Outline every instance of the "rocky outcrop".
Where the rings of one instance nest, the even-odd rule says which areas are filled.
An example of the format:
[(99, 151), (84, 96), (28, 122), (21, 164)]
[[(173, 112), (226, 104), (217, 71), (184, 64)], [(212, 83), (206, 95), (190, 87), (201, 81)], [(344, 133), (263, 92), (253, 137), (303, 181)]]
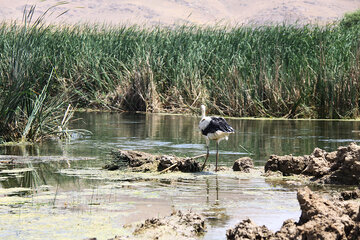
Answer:
[(249, 173), (250, 171), (250, 169), (254, 168), (253, 160), (251, 158), (247, 157), (243, 157), (236, 160), (233, 165), (233, 171), (239, 171)]
[(158, 171), (164, 171), (165, 169), (172, 168), (168, 170), (174, 171), (189, 172), (198, 172), (202, 169), (200, 169), (200, 164), (195, 159), (189, 158), (179, 158), (171, 156), (162, 156), (159, 163), (158, 167)]
[(310, 176), (315, 180), (322, 183), (356, 185), (360, 184), (360, 147), (354, 143), (352, 143), (348, 146), (344, 147), (339, 147), (335, 152), (327, 152), (319, 148), (315, 148), (311, 155), (299, 156), (296, 157), (291, 155), (282, 156), (272, 155), (265, 165), (265, 172), (270, 171), (280, 171), (285, 176), (296, 174), (300, 174)]
[(299, 191), (297, 196), (302, 212), (298, 223), (296, 236), (303, 236), (309, 239), (358, 239), (360, 227), (360, 224), (358, 216), (359, 212), (359, 204), (351, 203), (346, 203), (334, 200), (327, 200), (312, 192), (311, 192), (309, 188), (304, 189)]
[(124, 150), (119, 150), (117, 151), (113, 151), (111, 152), (112, 158), (113, 156), (112, 161), (108, 164), (104, 166), (104, 169), (111, 170), (123, 169), (128, 168), (135, 172), (140, 172), (155, 171), (159, 162), (158, 156), (143, 152), (138, 151)]
[(294, 157), (291, 155), (282, 156), (272, 155), (265, 165), (265, 172), (268, 171), (279, 171), (283, 173), (285, 175), (296, 174), (300, 174), (305, 168), (307, 166), (308, 160), (306, 156), (302, 157)]
[[(113, 238), (108, 239), (111, 240), (136, 239), (142, 240), (149, 239), (165, 240), (172, 239), (180, 240), (199, 239), (203, 235), (206, 230), (205, 220), (203, 216), (193, 212), (189, 211), (185, 213), (181, 211), (177, 211), (168, 216), (161, 218), (150, 218), (145, 220), (144, 222), (137, 225), (130, 236), (116, 236)], [(89, 238), (86, 240), (97, 240), (97, 238)]]
[(199, 162), (195, 161), (197, 157), (193, 158), (182, 158), (169, 155), (156, 155), (138, 151), (124, 150), (112, 151), (113, 158), (112, 162), (104, 166), (105, 169), (110, 170), (114, 170), (127, 168), (135, 172), (149, 172), (169, 170), (170, 171), (193, 172), (197, 172), (201, 171)]
[(193, 239), (200, 236), (205, 232), (206, 228), (205, 224), (204, 217), (196, 213), (190, 211), (186, 213), (180, 212), (182, 211), (178, 211), (173, 213), (169, 216), (162, 218), (153, 218), (145, 220), (145, 222), (138, 225), (135, 229), (133, 233), (132, 239)]
[(343, 200), (347, 201), (346, 200), (356, 199), (360, 198), (360, 191), (359, 189), (355, 189), (357, 190), (344, 191), (340, 193), (340, 198), (338, 199)]
[(305, 187), (304, 189), (299, 190), (297, 196), (302, 213), (298, 222), (294, 222), (293, 220), (286, 220), (280, 230), (275, 233), (273, 233), (264, 226), (259, 227), (247, 219), (236, 225), (235, 228), (227, 230), (227, 239), (268, 239), (272, 240), (279, 239), (295, 239), (299, 240), (304, 239), (312, 240), (321, 239), (359, 239), (360, 233), (360, 219), (359, 202), (346, 202), (334, 199), (326, 199), (312, 192), (309, 188)]
[(232, 229), (227, 230), (226, 235), (227, 239), (231, 240), (244, 239), (255, 239), (262, 240), (269, 239), (269, 237), (273, 236), (273, 232), (272, 232), (265, 226), (257, 226), (253, 221), (249, 219), (245, 219), (237, 225)]

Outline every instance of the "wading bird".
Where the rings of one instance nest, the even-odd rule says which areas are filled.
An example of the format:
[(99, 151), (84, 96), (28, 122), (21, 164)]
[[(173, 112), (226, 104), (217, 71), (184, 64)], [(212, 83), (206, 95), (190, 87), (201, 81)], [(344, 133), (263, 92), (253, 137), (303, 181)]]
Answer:
[(216, 142), (216, 164), (215, 171), (217, 171), (218, 156), (219, 156), (218, 150), (219, 142), (224, 139), (228, 141), (228, 136), (232, 133), (234, 133), (234, 129), (228, 124), (224, 118), (220, 117), (212, 117), (206, 116), (205, 112), (206, 110), (204, 105), (201, 105), (201, 113), (202, 113), (201, 117), (202, 117), (199, 123), (199, 128), (204, 136), (206, 140), (207, 151), (206, 158), (202, 167), (202, 171), (204, 168), (207, 160), (209, 156), (209, 144), (210, 140), (215, 140)]

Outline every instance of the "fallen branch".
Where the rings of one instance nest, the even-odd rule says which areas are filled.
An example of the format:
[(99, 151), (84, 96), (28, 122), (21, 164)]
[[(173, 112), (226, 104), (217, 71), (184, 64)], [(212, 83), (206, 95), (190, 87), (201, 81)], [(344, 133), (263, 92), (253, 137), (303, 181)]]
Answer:
[(191, 157), (191, 159), (195, 159), (203, 157), (204, 157), (208, 154), (201, 154), (203, 155), (199, 155), (197, 156)]
[(179, 163), (176, 163), (167, 168), (161, 171), (160, 174), (164, 173), (177, 165)]

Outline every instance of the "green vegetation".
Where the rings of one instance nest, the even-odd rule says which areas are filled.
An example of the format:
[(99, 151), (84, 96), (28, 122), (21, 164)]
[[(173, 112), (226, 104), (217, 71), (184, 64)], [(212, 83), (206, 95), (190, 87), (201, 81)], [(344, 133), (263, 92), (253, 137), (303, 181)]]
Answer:
[[(57, 27), (34, 24), (30, 27), (26, 25), (2, 23), (0, 27), (0, 88), (2, 93), (0, 97), (0, 136), (16, 131), (18, 137), (27, 137), (45, 129), (42, 117), (46, 115), (56, 120), (50, 126), (58, 126), (62, 117), (55, 110), (64, 112), (63, 105), (69, 102), (83, 108), (94, 108), (131, 111), (172, 111), (181, 112), (197, 107), (202, 103), (207, 104), (213, 113), (234, 116), (272, 117), (351, 118), (359, 117), (360, 72), (360, 27), (355, 26), (348, 28), (341, 24), (322, 27), (310, 25), (304, 26), (279, 26), (219, 28), (188, 26), (182, 26), (174, 28), (155, 28), (149, 29), (136, 26), (127, 27), (91, 26), (86, 25)], [(27, 130), (26, 124), (30, 123), (36, 127)], [(52, 132), (56, 130), (52, 127), (48, 127)], [(19, 123), (22, 130), (18, 131)]]
[(345, 28), (359, 27), (360, 23), (360, 9), (357, 10), (357, 11), (350, 13), (345, 14), (344, 18), (340, 21), (340, 26), (344, 27)]
[(0, 79), (0, 142), (19, 141), (23, 142), (30, 141), (36, 141), (49, 136), (57, 134), (60, 136), (66, 134), (66, 126), (72, 115), (70, 109), (64, 115), (66, 104), (66, 97), (63, 93), (58, 94), (54, 94), (58, 86), (53, 77), (54, 69), (44, 53), (44, 47), (38, 42), (45, 42), (48, 30), (41, 22), (43, 15), (31, 23), (31, 19), (35, 8), (31, 7), (29, 11), (24, 11), (24, 24), (20, 26), (14, 25), (8, 25), (3, 23), (0, 28), (1, 35), (0, 40), (0, 69), (1, 74)]

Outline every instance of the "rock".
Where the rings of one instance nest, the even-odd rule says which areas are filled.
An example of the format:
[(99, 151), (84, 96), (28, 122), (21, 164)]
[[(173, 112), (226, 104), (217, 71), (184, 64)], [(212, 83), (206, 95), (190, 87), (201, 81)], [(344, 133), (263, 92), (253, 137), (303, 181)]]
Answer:
[(159, 164), (158, 167), (158, 171), (162, 171), (172, 166), (174, 166), (169, 170), (173, 171), (190, 172), (198, 172), (202, 169), (200, 169), (200, 165), (196, 160), (189, 158), (174, 158), (172, 159), (161, 159)]
[(265, 172), (268, 171), (281, 171), (285, 177), (286, 176), (293, 174), (299, 174), (304, 170), (308, 163), (308, 158), (307, 156), (299, 157), (294, 157), (291, 155), (279, 156), (275, 155), (271, 155), (265, 166)]
[(130, 169), (134, 172), (147, 172), (156, 171), (159, 163), (159, 156), (143, 152), (138, 151), (124, 150), (118, 150), (111, 153), (113, 157), (112, 162), (104, 166), (103, 168), (109, 170), (126, 169)]
[(158, 167), (158, 171), (161, 171), (172, 166), (173, 165), (177, 163), (177, 159), (176, 161), (175, 157), (171, 156), (162, 156), (161, 155), (160, 160)]
[(337, 160), (338, 156), (337, 157), (338, 151), (332, 151), (334, 152), (326, 153), (325, 156), (326, 160), (330, 162), (331, 163), (335, 162)]
[(308, 239), (357, 239), (357, 235), (359, 230), (360, 224), (356, 217), (358, 215), (353, 213), (350, 217), (349, 205), (344, 205), (340, 202), (333, 200), (327, 200), (312, 192), (309, 188), (305, 187), (304, 189), (298, 191), (298, 199), (302, 213), (297, 227), (298, 231), (297, 236), (305, 237)]
[(313, 153), (311, 155), (317, 158), (324, 158), (326, 154), (326, 151), (319, 148), (315, 148), (313, 151)]
[(315, 148), (311, 155), (307, 155), (295, 157), (291, 155), (281, 156), (271, 155), (265, 166), (265, 171), (280, 171), (285, 176), (297, 174), (312, 176), (314, 180), (320, 183), (355, 185), (360, 185), (360, 147), (354, 143), (352, 143), (346, 147), (339, 147), (336, 151), (328, 153), (321, 149)]
[(110, 170), (114, 170), (127, 168), (135, 172), (147, 172), (162, 171), (170, 167), (169, 171), (195, 172), (201, 171), (199, 162), (192, 158), (181, 158), (173, 156), (167, 155), (155, 155), (143, 152), (135, 151), (131, 151), (119, 150), (112, 152), (113, 158), (112, 162), (104, 166), (105, 169)]
[(198, 214), (194, 213), (190, 211), (186, 213), (180, 212), (182, 211), (178, 211), (173, 213), (169, 216), (162, 218), (154, 218), (148, 219), (143, 223), (138, 225), (134, 231), (134, 239), (192, 239), (204, 233), (206, 229), (204, 217)]
[(358, 202), (345, 203), (334, 199), (326, 199), (314, 193), (307, 187), (303, 189), (299, 190), (297, 196), (300, 206), (302, 212), (299, 220), (297, 223), (292, 220), (285, 220), (280, 230), (275, 233), (273, 233), (264, 226), (260, 227), (256, 226), (250, 219), (241, 222), (232, 229), (227, 230), (227, 239), (267, 239), (271, 240), (286, 239), (294, 239), (299, 240), (306, 239), (310, 240), (323, 239), (359, 239), (360, 233), (360, 207)]
[(297, 196), (302, 212), (299, 222), (301, 224), (305, 223), (312, 219), (315, 216), (323, 215), (325, 216), (329, 216), (330, 214), (334, 214), (338, 215), (339, 211), (338, 207), (334, 205), (331, 201), (326, 201), (323, 199), (318, 195), (314, 193), (307, 187), (303, 189), (298, 191)]
[(236, 160), (233, 165), (233, 171), (239, 171), (249, 173), (250, 171), (250, 169), (254, 168), (253, 160), (251, 158), (247, 157), (243, 157)]
[(338, 148), (337, 157), (331, 167), (331, 172), (324, 180), (325, 183), (332, 183), (352, 185), (360, 185), (360, 146), (356, 145), (355, 143), (351, 143), (348, 147), (342, 147)]
[(340, 193), (341, 197), (340, 196), (340, 200), (345, 200), (356, 199), (360, 197), (360, 190), (358, 189), (351, 191), (344, 191)]
[(178, 162), (178, 169), (182, 172), (199, 172), (200, 170), (200, 164), (195, 160), (190, 158), (186, 158), (179, 161)]
[(273, 231), (272, 233), (266, 226), (259, 227), (261, 226), (256, 225), (253, 221), (249, 219), (245, 219), (233, 228), (226, 231), (226, 239), (229, 240), (247, 240), (245, 239), (254, 240), (265, 240), (270, 239), (275, 236), (274, 235)]
[(119, 150), (117, 151), (113, 151), (112, 153), (114, 160), (113, 159), (113, 164), (117, 163), (118, 166), (125, 165), (132, 167), (138, 167), (143, 165), (144, 164), (153, 162), (156, 158), (156, 156), (148, 153), (138, 151), (134, 151), (128, 150), (130, 151), (123, 150)]
[(295, 221), (291, 219), (287, 219), (289, 220), (285, 220), (280, 230), (275, 233), (274, 236), (272, 236), (269, 238), (273, 240), (278, 239), (296, 239), (295, 237), (297, 233), (297, 227)]
[(226, 232), (226, 236), (228, 240), (247, 239), (253, 239), (262, 240), (269, 239), (270, 236), (273, 236), (273, 232), (270, 231), (267, 227), (263, 226), (260, 227), (256, 225), (253, 221), (249, 219), (245, 219), (234, 227), (233, 229), (228, 229)]
[(309, 159), (308, 163), (306, 167), (301, 173), (306, 175), (318, 177), (321, 177), (328, 173), (330, 169), (330, 164), (324, 157), (320, 157), (310, 156)]

